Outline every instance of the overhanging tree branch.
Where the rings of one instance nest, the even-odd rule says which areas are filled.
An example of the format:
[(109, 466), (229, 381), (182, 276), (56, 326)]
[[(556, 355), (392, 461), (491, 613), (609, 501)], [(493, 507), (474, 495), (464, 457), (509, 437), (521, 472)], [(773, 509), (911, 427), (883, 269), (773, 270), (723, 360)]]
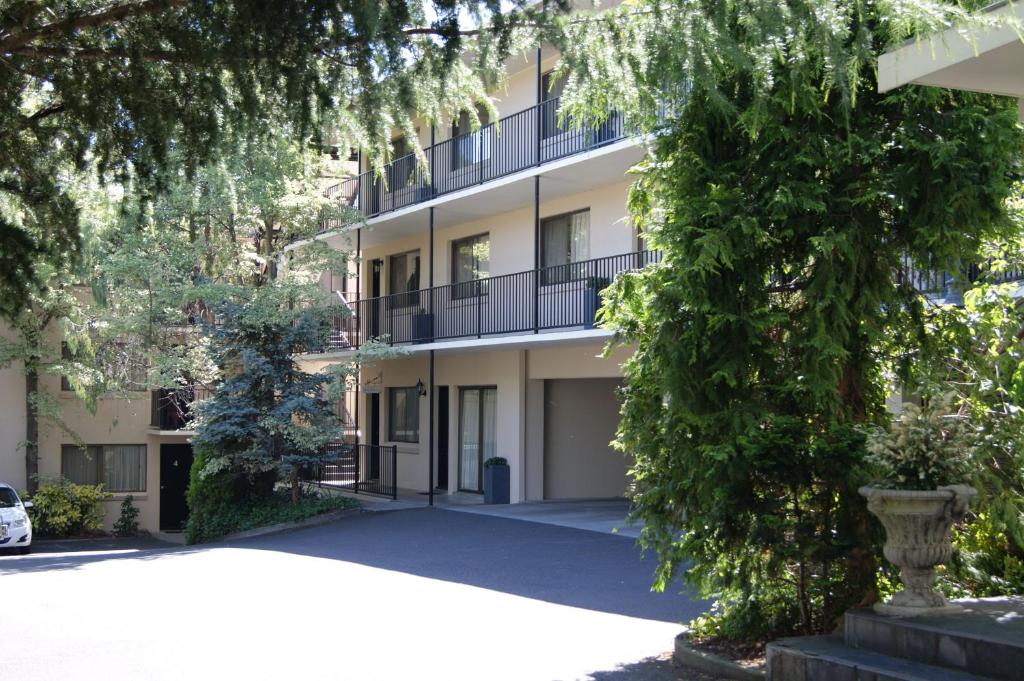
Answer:
[(124, 60), (139, 57), (147, 61), (187, 64), (196, 61), (178, 52), (163, 50), (145, 50), (136, 52), (128, 49), (111, 49), (79, 48), (40, 46), (24, 46), (8, 50), (9, 54), (30, 58), (42, 59), (59, 58), (103, 60)]
[(64, 34), (87, 28), (94, 28), (119, 22), (131, 18), (157, 13), (186, 5), (187, 0), (145, 0), (141, 2), (134, 2), (117, 5), (95, 13), (72, 17), (46, 24), (38, 28), (7, 35), (0, 39), (0, 51), (9, 51), (14, 48), (26, 45), (41, 38), (59, 34)]

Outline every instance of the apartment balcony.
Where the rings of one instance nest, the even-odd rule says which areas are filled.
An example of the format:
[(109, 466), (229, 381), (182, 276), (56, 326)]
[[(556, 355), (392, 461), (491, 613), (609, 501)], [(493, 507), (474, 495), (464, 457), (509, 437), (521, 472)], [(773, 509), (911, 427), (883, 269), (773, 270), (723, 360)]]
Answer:
[(981, 265), (970, 265), (959, 271), (920, 269), (915, 268), (905, 257), (902, 276), (912, 287), (932, 300), (940, 300), (950, 303), (962, 304), (964, 291), (983, 280), (990, 284), (1024, 283), (1024, 267), (1011, 268), (998, 272), (987, 272)]
[(193, 417), (192, 404), (201, 400), (206, 399), (212, 395), (212, 389), (200, 386), (185, 386), (180, 388), (168, 389), (159, 389), (151, 391), (151, 418), (150, 429), (164, 431), (191, 431)]
[[(554, 98), (501, 119), (476, 131), (448, 139), (424, 148), (425, 168), (413, 153), (396, 159), (379, 172), (369, 171), (330, 188), (325, 194), (356, 209), (367, 219), (406, 208), (577, 155), (610, 146), (629, 138), (621, 114), (613, 111), (602, 124), (567, 125), (558, 123), (559, 98)], [(600, 178), (600, 169), (592, 169), (589, 174), (597, 173), (595, 180), (621, 179), (625, 169), (639, 159), (639, 153), (635, 151), (608, 170), (608, 178)], [(339, 220), (325, 220), (320, 232), (332, 231), (343, 226)]]
[(362, 300), (346, 300), (344, 313), (337, 316), (325, 336), (322, 351), (326, 353), (356, 349), (369, 340), (395, 345), (418, 344), (449, 340), (517, 335), (544, 331), (592, 328), (600, 305), (600, 292), (619, 275), (660, 261), (660, 252), (639, 251), (626, 254), (531, 270)]

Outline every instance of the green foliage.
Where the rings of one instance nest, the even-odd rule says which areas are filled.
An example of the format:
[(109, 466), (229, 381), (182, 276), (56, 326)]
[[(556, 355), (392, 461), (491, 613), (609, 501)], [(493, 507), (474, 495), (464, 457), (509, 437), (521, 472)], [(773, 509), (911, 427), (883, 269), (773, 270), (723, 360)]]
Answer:
[[(252, 485), (246, 485), (244, 490), (235, 491), (235, 480), (224, 471), (214, 474), (202, 474), (210, 458), (209, 454), (200, 446), (193, 446), (193, 462), (186, 496), (189, 510), (186, 528), (186, 540), (190, 543), (198, 543), (216, 535), (216, 529), (207, 527), (211, 518), (228, 517), (236, 506), (236, 499), (241, 497)], [(274, 484), (270, 483), (267, 495)]]
[[(987, 282), (996, 272), (993, 268), (1024, 265), (1024, 229), (1020, 230), (1018, 240), (993, 244), (993, 267), (983, 268), (980, 282), (964, 294), (964, 307), (945, 306), (934, 308), (928, 319), (933, 351), (914, 355), (908, 375), (909, 389), (922, 391), (954, 389), (977, 432), (970, 462), (970, 483), (981, 492), (972, 503), (968, 522), (954, 531), (955, 556), (943, 579), (943, 586), (953, 595), (991, 596), (1024, 592), (1024, 446), (1024, 322), (1024, 301), (1011, 295), (1017, 285), (994, 285)], [(1014, 199), (1019, 206), (1020, 193)]]
[(299, 521), (325, 513), (359, 506), (354, 500), (339, 496), (319, 496), (311, 494), (302, 494), (298, 503), (294, 503), (289, 491), (279, 490), (262, 498), (242, 503), (193, 508), (186, 531), (186, 541), (191, 544), (213, 541), (229, 534), (274, 524)]
[(507, 466), (508, 464), (507, 460), (503, 457), (490, 457), (484, 461), (484, 467), (497, 466)]
[[(1024, 592), (1024, 548), (1005, 530), (1006, 522), (992, 518), (989, 511), (973, 511), (968, 523), (956, 529), (954, 539), (954, 559), (946, 569), (940, 583), (951, 597), (984, 597), (1018, 595)], [(983, 508), (988, 505), (983, 499), (974, 504)], [(1020, 488), (1013, 491), (1019, 498)]]
[(882, 487), (910, 490), (932, 490), (944, 485), (963, 484), (970, 479), (972, 458), (975, 445), (975, 433), (964, 415), (957, 412), (956, 394), (948, 393), (929, 400), (922, 406), (912, 403), (904, 403), (902, 413), (886, 428), (872, 428), (866, 437), (870, 460), (882, 478), (875, 484)]
[(101, 501), (109, 497), (101, 485), (92, 486), (74, 484), (62, 478), (41, 483), (31, 498), (34, 507), (27, 510), (32, 522), (34, 533), (42, 537), (63, 538), (98, 532), (103, 528), (103, 512)]
[(138, 535), (139, 531), (138, 517), (140, 512), (138, 508), (133, 504), (135, 498), (131, 495), (127, 495), (123, 500), (120, 506), (120, 512), (118, 520), (115, 523), (113, 528), (115, 536), (122, 537), (133, 537)]
[(569, 109), (621, 105), (643, 129), (656, 133), (651, 156), (630, 196), (630, 213), (651, 247), (662, 251), (662, 263), (619, 278), (605, 296), (604, 323), (637, 351), (626, 364), (617, 446), (634, 457), (634, 515), (646, 524), (641, 542), (659, 555), (658, 587), (681, 569), (702, 596), (717, 598), (721, 609), (714, 622), (725, 635), (739, 638), (830, 631), (846, 608), (876, 598), (880, 529), (855, 491), (872, 477), (861, 426), (886, 420), (885, 395), (895, 371), (904, 368), (926, 337), (926, 305), (905, 274), (905, 256), (920, 269), (978, 260), (982, 243), (1004, 241), (1017, 232), (1004, 204), (1019, 178), (1024, 139), (1011, 101), (911, 86), (882, 96), (875, 88), (876, 55), (910, 31), (962, 13), (917, 3), (800, 1), (772, 4), (746, 1), (662, 3), (651, 1), (626, 4), (568, 51), (576, 82), (570, 82)]
[[(364, 146), (378, 161), (389, 154), (392, 127), (413, 133), (411, 117), (419, 111), (432, 118), (483, 98), (484, 82), (491, 82), (501, 60), (517, 47), (522, 33), (536, 34), (552, 10), (567, 8), (563, 0), (535, 7), (525, 0), (506, 2), (456, 0), (449, 2), (308, 0), (292, 2), (201, 2), (193, 0), (149, 0), (145, 2), (75, 0), (59, 3), (6, 3), (0, 21), (0, 128), (0, 225), (0, 315), (16, 314), (28, 290), (42, 281), (39, 263), (56, 265), (77, 255), (80, 243), (79, 206), (60, 179), (62, 169), (94, 167), (102, 178), (139, 180), (148, 192), (161, 189), (176, 157), (191, 170), (215, 157), (232, 135), (261, 138), (267, 127), (287, 123), (308, 145)], [(471, 63), (459, 59), (464, 50), (475, 56)], [(467, 18), (475, 22), (474, 30), (464, 30)]]
[[(275, 308), (272, 286), (259, 288), (245, 304), (225, 303), (214, 308), (219, 324), (210, 331), (210, 347), (213, 359), (225, 374), (211, 398), (196, 405), (194, 445), (209, 453), (200, 475), (224, 474), (241, 480), (282, 471), (297, 490), (299, 469), (304, 465), (321, 461), (324, 444), (341, 438), (340, 424), (326, 395), (326, 385), (332, 381), (330, 374), (303, 372), (295, 356), (315, 349), (320, 339), (321, 319), (315, 310), (294, 310), (283, 321)], [(270, 306), (263, 297), (269, 292)]]

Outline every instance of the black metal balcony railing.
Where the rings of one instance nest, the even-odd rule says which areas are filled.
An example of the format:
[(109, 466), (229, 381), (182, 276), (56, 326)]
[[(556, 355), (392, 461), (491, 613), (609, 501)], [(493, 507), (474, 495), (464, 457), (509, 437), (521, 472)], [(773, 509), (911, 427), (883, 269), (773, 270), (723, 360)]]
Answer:
[(562, 328), (592, 327), (600, 304), (600, 291), (621, 273), (642, 268), (660, 260), (660, 253), (652, 251), (640, 251), (626, 254), (549, 267), (357, 301), (346, 301), (348, 309), (334, 319), (322, 346), (324, 352), (358, 348), (367, 340), (376, 340), (392, 345), (521, 333)]
[(981, 265), (971, 265), (958, 272), (954, 271), (915, 268), (909, 258), (905, 258), (902, 276), (916, 290), (926, 295), (958, 300), (966, 289), (983, 280), (988, 283), (997, 284), (1024, 281), (1024, 267), (1012, 267), (999, 272), (987, 272)]
[(212, 389), (200, 386), (188, 386), (174, 389), (159, 389), (151, 391), (151, 427), (161, 430), (186, 430), (190, 428), (193, 417), (191, 406), (194, 402), (209, 398), (212, 394)]
[[(395, 159), (380, 171), (368, 171), (328, 189), (324, 196), (338, 199), (355, 208), (365, 217), (371, 217), (419, 203), (558, 159), (592, 150), (623, 139), (627, 135), (621, 114), (613, 111), (603, 123), (560, 124), (558, 116), (559, 98), (554, 98), (503, 118), (476, 131), (454, 137), (424, 148), (425, 168), (413, 153)], [(322, 231), (339, 228), (340, 221), (327, 219), (321, 226)]]
[(365, 444), (354, 444), (346, 442), (337, 442), (326, 445), (324, 449), (325, 462), (304, 467), (302, 476), (305, 481), (339, 488), (358, 493), (364, 493), (397, 499), (397, 445), (385, 446)]

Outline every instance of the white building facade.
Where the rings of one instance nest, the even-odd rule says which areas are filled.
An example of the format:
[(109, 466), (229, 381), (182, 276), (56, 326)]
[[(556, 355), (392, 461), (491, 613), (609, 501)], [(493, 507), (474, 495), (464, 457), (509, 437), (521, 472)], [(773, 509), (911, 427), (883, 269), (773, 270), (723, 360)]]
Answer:
[[(572, 125), (558, 120), (560, 86), (553, 74), (558, 55), (539, 50), (510, 63), (506, 87), (495, 96), (499, 117), (471, 130), (467, 114), (439, 126), (420, 125), (416, 141), (395, 140), (396, 158), (379, 175), (363, 165), (361, 174), (331, 191), (366, 217), (362, 227), (321, 234), (328, 243), (359, 252), (358, 269), (323, 279), (346, 302), (349, 313), (338, 319), (321, 353), (302, 359), (311, 370), (348, 358), (371, 338), (399, 348), (400, 356), (362, 368), (357, 389), (343, 407), (353, 441), (359, 441), (359, 479), (390, 473), (389, 452), (395, 459), (397, 488), (442, 494), (483, 492), (484, 461), (499, 456), (510, 463), (510, 501), (622, 497), (627, 492), (629, 459), (609, 446), (618, 422), (617, 388), (628, 351), (618, 350), (603, 356), (610, 334), (594, 324), (600, 291), (621, 274), (657, 261), (627, 219), (628, 171), (643, 157), (643, 149), (616, 111), (596, 124)], [(411, 144), (422, 146), (427, 167), (417, 163)]]

